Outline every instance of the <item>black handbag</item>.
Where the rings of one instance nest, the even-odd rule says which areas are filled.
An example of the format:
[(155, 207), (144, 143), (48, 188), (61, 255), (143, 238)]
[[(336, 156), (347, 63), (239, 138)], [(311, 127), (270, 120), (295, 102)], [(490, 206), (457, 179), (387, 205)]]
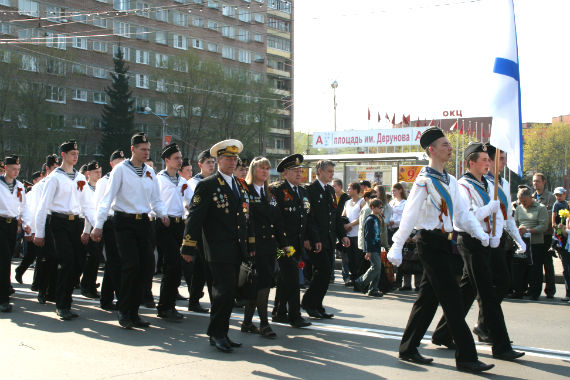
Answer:
[(253, 284), (255, 280), (255, 269), (253, 260), (248, 260), (241, 263), (240, 268), (238, 279), (238, 287), (242, 287), (248, 284)]

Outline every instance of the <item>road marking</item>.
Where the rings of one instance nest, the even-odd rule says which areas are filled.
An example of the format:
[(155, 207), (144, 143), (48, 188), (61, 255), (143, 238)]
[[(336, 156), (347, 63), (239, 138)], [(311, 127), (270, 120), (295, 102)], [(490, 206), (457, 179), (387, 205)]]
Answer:
[[(354, 326), (348, 326), (337, 324), (316, 322), (311, 319), (312, 325), (302, 329), (332, 332), (353, 335), (372, 337), (384, 339), (400, 340), (403, 334), (402, 332), (382, 329), (365, 328)], [(523, 351), (530, 356), (570, 361), (570, 351), (557, 350), (551, 349), (514, 345), (513, 349)], [(181, 314), (203, 317), (209, 317), (210, 314), (190, 312), (183, 307), (177, 306), (176, 308)], [(99, 301), (87, 298), (81, 295), (73, 295), (74, 301), (84, 302), (90, 304), (99, 305)], [(491, 352), (491, 346), (484, 343), (476, 342), (477, 350), (480, 351)], [(37, 293), (27, 289), (17, 289), (16, 294), (36, 295)], [(231, 320), (243, 321), (243, 314), (231, 312)], [(425, 344), (431, 344), (431, 335), (425, 335), (421, 342)], [(274, 325), (284, 326), (288, 327), (290, 324), (273, 322)], [(140, 308), (144, 310), (156, 310), (142, 306)], [(259, 317), (254, 317), (255, 322), (259, 320)]]

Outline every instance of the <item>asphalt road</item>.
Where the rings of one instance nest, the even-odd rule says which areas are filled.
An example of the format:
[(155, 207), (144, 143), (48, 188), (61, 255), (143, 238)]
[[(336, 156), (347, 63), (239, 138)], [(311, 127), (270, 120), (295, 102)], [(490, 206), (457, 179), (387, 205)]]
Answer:
[[(73, 309), (81, 317), (69, 322), (60, 321), (55, 314), (53, 304), (40, 305), (27, 285), (15, 284), (17, 292), (12, 299), (14, 312), (0, 315), (0, 357), (3, 364), (0, 379), (49, 379), (53, 378), (110, 379), (184, 379), (188, 378), (219, 379), (267, 378), (272, 379), (404, 379), (411, 378), (434, 379), (469, 379), (477, 376), (456, 371), (453, 352), (430, 344), (429, 336), (440, 315), (439, 311), (420, 349), (422, 353), (435, 359), (432, 365), (424, 366), (398, 361), (397, 354), (399, 342), (415, 297), (415, 292), (397, 292), (375, 299), (356, 293), (340, 284), (337, 276), (337, 283), (331, 285), (324, 303), (328, 311), (335, 313), (335, 318), (327, 321), (313, 321), (311, 328), (295, 329), (283, 324), (271, 324), (279, 338), (271, 340), (238, 331), (243, 309), (234, 309), (230, 329), (230, 337), (244, 344), (231, 354), (220, 353), (209, 345), (206, 334), (208, 316), (185, 311), (185, 301), (178, 301), (179, 309), (186, 316), (181, 323), (169, 323), (156, 317), (156, 310), (141, 308), (141, 314), (153, 324), (149, 329), (128, 331), (119, 328), (115, 313), (99, 310), (97, 301), (85, 299), (75, 291)], [(549, 300), (543, 297), (539, 301), (507, 300), (503, 305), (511, 338), (516, 348), (527, 352), (523, 359), (513, 363), (492, 359), (489, 345), (477, 344), (480, 359), (497, 365), (485, 377), (496, 379), (568, 379), (570, 375), (570, 305), (560, 301), (559, 297)], [(470, 326), (475, 323), (477, 308), (466, 317)], [(30, 269), (24, 276), (24, 284), (30, 284), (32, 273)], [(159, 279), (155, 277), (154, 294), (158, 295)], [(562, 286), (558, 285), (558, 295), (563, 294)], [(186, 289), (180, 287), (181, 293), (187, 295)]]

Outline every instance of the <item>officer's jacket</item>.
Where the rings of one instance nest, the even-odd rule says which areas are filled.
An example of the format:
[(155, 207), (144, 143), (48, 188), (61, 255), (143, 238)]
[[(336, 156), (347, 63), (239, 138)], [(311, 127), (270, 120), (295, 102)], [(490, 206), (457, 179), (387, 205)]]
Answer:
[(308, 217), (310, 204), (307, 191), (301, 186), (297, 186), (300, 196), (295, 193), (287, 181), (283, 181), (280, 185), (271, 189), (271, 192), (276, 203), (279, 219), (279, 223), (286, 236), (287, 244), (294, 246), (300, 256), (303, 248), (303, 241), (308, 240), (307, 233)]
[(255, 189), (254, 185), (249, 185), (247, 189), (249, 197), (250, 210), (253, 220), (253, 224), (255, 232), (255, 247), (256, 255), (276, 255), (277, 249), (287, 246), (286, 234), (280, 228), (278, 221), (279, 215), (278, 216), (277, 204), (269, 191), (265, 188), (266, 199), (262, 199)]
[(324, 190), (318, 180), (316, 180), (307, 187), (308, 196), (310, 204), (309, 221), (309, 238), (314, 248), (314, 243), (321, 242), (324, 249), (333, 249), (337, 238), (342, 239), (346, 234), (342, 222), (340, 218), (342, 211), (337, 207), (335, 194), (333, 189), (330, 185), (326, 185)]

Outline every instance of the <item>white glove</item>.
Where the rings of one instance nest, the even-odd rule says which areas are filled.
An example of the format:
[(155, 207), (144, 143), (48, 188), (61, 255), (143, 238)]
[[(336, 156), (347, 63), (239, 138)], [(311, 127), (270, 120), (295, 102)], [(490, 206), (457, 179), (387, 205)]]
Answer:
[(493, 236), (489, 238), (489, 241), (491, 248), (497, 248), (499, 246), (500, 242), (500, 236)]
[(525, 253), (527, 248), (525, 242), (521, 240), (520, 242), (516, 242), (518, 249), (516, 251), (517, 254)]
[(482, 220), (492, 214), (497, 212), (500, 208), (500, 202), (497, 200), (491, 200), (488, 204), (475, 210), (475, 215), (478, 220)]
[(488, 247), (489, 245), (489, 235), (487, 233), (483, 233), (481, 236), (477, 237), (480, 240), (483, 247)]
[(387, 255), (387, 259), (396, 267), (400, 266), (402, 262), (402, 254), (401, 250), (396, 250), (398, 249), (391, 248), (388, 253)]
[(491, 200), (488, 205), (489, 206), (490, 212), (489, 214), (497, 213), (500, 209), (500, 201), (498, 200)]

